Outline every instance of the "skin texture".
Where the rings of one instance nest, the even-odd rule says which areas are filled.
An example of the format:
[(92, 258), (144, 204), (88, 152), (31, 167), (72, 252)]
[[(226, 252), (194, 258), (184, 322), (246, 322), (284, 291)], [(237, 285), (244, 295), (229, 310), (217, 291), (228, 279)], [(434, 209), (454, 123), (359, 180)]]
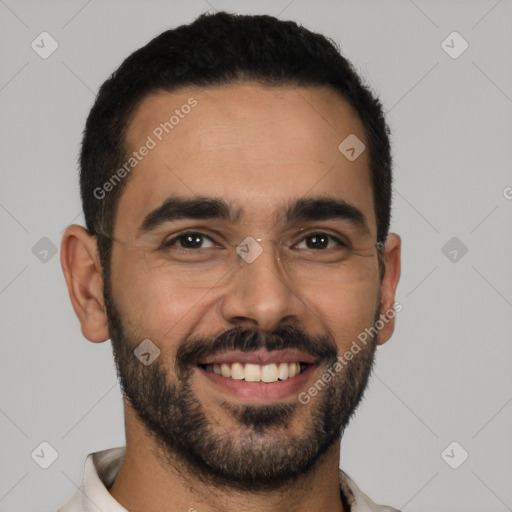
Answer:
[[(300, 228), (315, 228), (335, 232), (342, 226), (369, 247), (376, 241), (376, 222), (366, 150), (352, 163), (339, 152), (338, 146), (351, 132), (367, 145), (362, 124), (350, 105), (328, 88), (265, 88), (258, 84), (246, 83), (215, 88), (193, 88), (150, 94), (139, 106), (128, 128), (127, 147), (138, 149), (159, 124), (193, 96), (198, 105), (133, 169), (120, 198), (115, 224), (113, 249), (107, 296), (113, 304), (105, 304), (96, 240), (79, 226), (70, 226), (63, 236), (61, 259), (70, 297), (85, 337), (92, 342), (102, 342), (110, 337), (106, 306), (110, 306), (110, 330), (114, 313), (122, 326), (118, 363), (125, 368), (127, 379), (145, 371), (134, 357), (130, 373), (129, 354), (145, 337), (151, 339), (161, 352), (156, 365), (145, 367), (149, 376), (159, 370), (164, 381), (184, 393), (184, 383), (178, 379), (179, 350), (191, 340), (212, 344), (217, 337), (235, 327), (267, 334), (287, 326), (299, 329), (308, 339), (324, 337), (341, 356), (363, 330), (373, 324), (378, 313), (392, 310), (400, 272), (400, 237), (391, 233), (385, 245), (386, 272), (381, 282), (376, 251), (350, 269), (357, 270), (357, 278), (337, 277), (320, 282), (291, 280), (267, 244), (272, 239), (290, 240), (299, 227), (287, 227), (280, 222), (285, 204), (300, 198), (334, 197), (345, 200), (363, 212), (368, 228), (367, 233), (332, 220), (303, 223)], [(211, 510), (293, 510), (342, 511), (338, 478), (340, 441), (335, 437), (305, 478), (292, 479), (273, 489), (238, 488), (214, 484), (166, 448), (125, 397), (126, 460), (110, 492), (124, 506), (132, 511)], [(329, 406), (325, 393), (319, 392), (308, 404), (297, 406), (297, 395), (272, 404), (291, 405), (285, 428), (277, 422), (249, 438), (245, 435), (253, 426), (242, 425), (233, 410), (245, 405), (242, 399), (227, 395), (207, 380), (196, 368), (192, 368), (185, 381), (196, 405), (203, 411), (211, 434), (228, 438), (235, 449), (252, 440), (253, 448), (289, 446), (290, 440), (308, 440), (322, 404)], [(208, 287), (178, 279), (167, 259), (155, 251), (165, 238), (189, 228), (212, 235), (215, 228), (234, 246), (249, 236), (263, 240), (264, 251), (253, 263), (240, 266), (217, 285)], [(244, 210), (239, 222), (180, 220), (160, 226), (152, 233), (136, 236), (143, 218), (171, 196), (187, 197), (204, 196), (221, 198)], [(364, 390), (375, 346), (389, 340), (394, 328), (394, 319), (388, 320), (375, 340), (351, 362), (353, 371), (343, 370), (330, 385), (337, 398), (355, 404)], [(312, 371), (299, 391), (305, 391), (316, 382), (328, 366), (326, 361)], [(331, 420), (340, 428), (348, 421), (349, 410), (334, 410)], [(350, 401), (344, 391), (351, 382), (354, 395)], [(154, 390), (150, 389), (137, 408), (142, 408)], [(121, 351), (123, 341), (130, 350)]]

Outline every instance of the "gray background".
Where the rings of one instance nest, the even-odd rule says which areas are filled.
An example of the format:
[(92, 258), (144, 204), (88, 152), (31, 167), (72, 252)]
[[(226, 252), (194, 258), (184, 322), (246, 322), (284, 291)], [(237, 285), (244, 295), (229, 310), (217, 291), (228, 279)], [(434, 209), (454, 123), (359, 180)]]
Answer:
[[(98, 87), (127, 55), (163, 30), (188, 22), (204, 11), (224, 9), (244, 13), (265, 13), (298, 21), (333, 38), (382, 98), (394, 136), (395, 188), (392, 229), (403, 238), (403, 268), (397, 298), (403, 305), (394, 337), (381, 348), (367, 396), (343, 439), (341, 465), (372, 499), (411, 511), (512, 511), (512, 383), (510, 338), (512, 311), (510, 215), (512, 210), (512, 121), (512, 1), (288, 1), (72, 1), (48, 2), (0, 0), (0, 152), (1, 156), (0, 227), (2, 235), (0, 277), (1, 354), (0, 363), (0, 511), (54, 510), (72, 495), (81, 481), (85, 456), (90, 452), (124, 444), (121, 400), (109, 343), (93, 344), (84, 340), (68, 298), (56, 250), (65, 225), (81, 221), (76, 162), (82, 128)], [(42, 31), (48, 31), (60, 46), (48, 59), (42, 59), (30, 46)], [(35, 463), (30, 454), (45, 440), (58, 451), (58, 459), (46, 470)], [(456, 60), (447, 54), (440, 43), (455, 30), (470, 44)], [(460, 444), (444, 458), (440, 455), (453, 440)], [(457, 469), (449, 467), (460, 462), (463, 448), (470, 457)], [(454, 52), (461, 48), (461, 41), (447, 39)], [(452, 237), (459, 239), (443, 250)]]

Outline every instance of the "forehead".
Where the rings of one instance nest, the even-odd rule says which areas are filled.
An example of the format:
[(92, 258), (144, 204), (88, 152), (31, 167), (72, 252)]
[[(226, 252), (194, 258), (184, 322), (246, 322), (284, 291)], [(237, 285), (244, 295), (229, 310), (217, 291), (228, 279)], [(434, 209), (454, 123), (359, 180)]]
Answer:
[(129, 224), (135, 230), (143, 217), (170, 197), (220, 197), (241, 208), (246, 218), (257, 218), (262, 224), (275, 218), (275, 211), (290, 200), (311, 196), (336, 196), (363, 210), (373, 232), (375, 227), (368, 155), (365, 149), (357, 159), (350, 161), (338, 148), (346, 138), (355, 136), (367, 147), (363, 125), (354, 109), (332, 89), (320, 87), (265, 87), (251, 82), (234, 85), (202, 88), (190, 87), (171, 92), (159, 91), (148, 96), (140, 103), (132, 118), (126, 134), (127, 159), (131, 157), (138, 161), (131, 169), (128, 182), (121, 196), (117, 210), (116, 228), (127, 229)]

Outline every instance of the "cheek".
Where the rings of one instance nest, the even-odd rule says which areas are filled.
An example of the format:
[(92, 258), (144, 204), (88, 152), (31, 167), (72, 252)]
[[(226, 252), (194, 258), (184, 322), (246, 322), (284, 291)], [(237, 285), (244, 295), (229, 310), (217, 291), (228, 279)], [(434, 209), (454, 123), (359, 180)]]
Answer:
[(316, 297), (316, 310), (329, 332), (333, 337), (340, 353), (347, 349), (362, 331), (373, 325), (379, 297), (379, 284), (378, 279), (369, 281), (347, 284), (337, 287), (330, 288), (328, 292)]
[(173, 352), (177, 347), (168, 347), (166, 340), (181, 340), (192, 333), (194, 327), (197, 323), (197, 311), (206, 304), (205, 289), (191, 288), (173, 283), (166, 269), (147, 271), (141, 258), (135, 254), (128, 254), (115, 258), (113, 253), (112, 261), (115, 265), (112, 274), (112, 291), (115, 304), (122, 317), (125, 330), (131, 335), (141, 340), (148, 338), (158, 345), (162, 352)]
[[(154, 269), (148, 273), (140, 256), (134, 253), (119, 255), (113, 251), (112, 262), (112, 288), (115, 304), (122, 316), (124, 326), (127, 332), (141, 340), (148, 338), (157, 344), (161, 351), (172, 357), (178, 347), (179, 342), (189, 336), (197, 333), (199, 325), (205, 326), (204, 332), (211, 333), (224, 325), (223, 321), (216, 306), (226, 291), (222, 289), (206, 289), (202, 287), (188, 287), (182, 283), (176, 285), (166, 269)], [(309, 310), (301, 320), (308, 332), (326, 332), (332, 335), (340, 351), (344, 351), (360, 333), (373, 324), (379, 293), (378, 267), (376, 265), (364, 279), (334, 286), (308, 288), (296, 291), (302, 301), (307, 304)]]

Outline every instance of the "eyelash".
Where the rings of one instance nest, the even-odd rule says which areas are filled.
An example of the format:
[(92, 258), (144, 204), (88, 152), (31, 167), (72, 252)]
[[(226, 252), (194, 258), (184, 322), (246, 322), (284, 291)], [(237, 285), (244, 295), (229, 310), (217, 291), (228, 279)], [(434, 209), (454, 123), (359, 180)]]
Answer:
[[(197, 231), (186, 231), (181, 233), (180, 233), (172, 238), (163, 242), (161, 249), (165, 250), (173, 246), (181, 239), (189, 235), (198, 235), (202, 237), (206, 238), (215, 244), (216, 243), (214, 239), (208, 235)], [(342, 248), (350, 248), (350, 244), (340, 239), (340, 238), (325, 232), (319, 231), (314, 231), (302, 237), (296, 245), (300, 243), (306, 239), (310, 237), (317, 236), (326, 236), (330, 239), (334, 241)], [(197, 251), (203, 248), (198, 248), (194, 249), (183, 247), (178, 247), (179, 250), (184, 251)]]
[[(186, 231), (179, 234), (168, 240), (164, 241), (162, 245), (162, 249), (165, 249), (175, 245), (176, 242), (185, 237), (189, 235), (198, 235), (205, 238), (209, 239), (211, 242), (215, 243), (212, 237), (200, 232), (194, 231)], [(179, 247), (180, 250), (187, 251), (196, 251), (199, 249), (192, 249), (183, 247)]]

